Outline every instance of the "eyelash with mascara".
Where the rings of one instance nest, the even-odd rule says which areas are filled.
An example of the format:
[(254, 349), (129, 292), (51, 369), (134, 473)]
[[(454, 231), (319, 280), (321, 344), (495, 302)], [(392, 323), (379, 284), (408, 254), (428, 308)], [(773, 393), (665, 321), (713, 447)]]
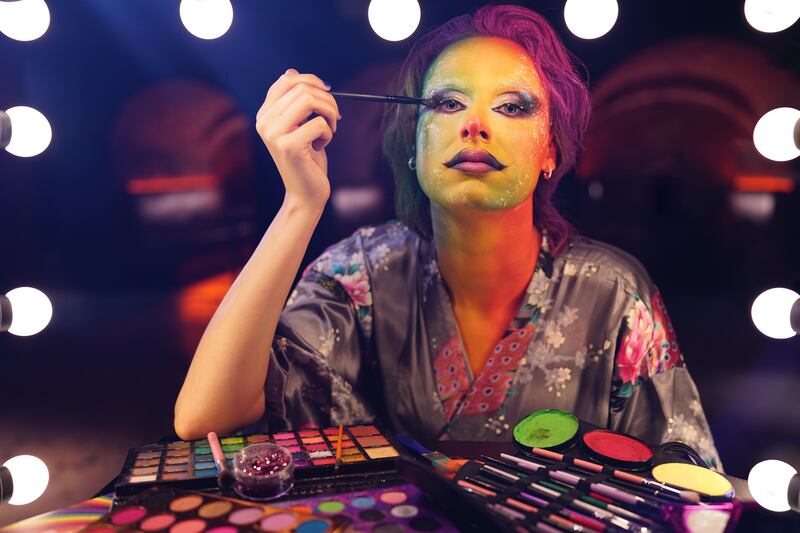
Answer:
[[(527, 116), (531, 115), (536, 107), (533, 102), (517, 101), (515, 102), (506, 102), (494, 108), (496, 110), (504, 106), (511, 105), (515, 106), (519, 109), (519, 113), (503, 113), (510, 117)], [(437, 111), (442, 110), (442, 106), (450, 102), (454, 102), (463, 108), (466, 106), (455, 98), (447, 98), (450, 96), (449, 91), (433, 92), (428, 100), (433, 100), (433, 104), (432, 108)], [(450, 112), (455, 112), (462, 109), (451, 109)]]

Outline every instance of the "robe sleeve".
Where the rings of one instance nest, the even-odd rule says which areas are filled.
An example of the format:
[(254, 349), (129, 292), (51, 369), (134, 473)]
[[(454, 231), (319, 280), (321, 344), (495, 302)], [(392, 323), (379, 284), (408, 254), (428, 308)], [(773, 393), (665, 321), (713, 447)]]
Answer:
[(371, 400), (373, 383), (369, 353), (369, 330), (372, 307), (370, 282), (364, 257), (355, 241), (351, 240), (333, 246), (306, 269), (286, 304), (279, 321), (269, 355), (270, 360), (265, 387), (266, 409), (262, 419), (246, 430), (271, 432), (308, 427), (320, 427), (369, 422), (375, 418)]
[(674, 330), (660, 294), (653, 286), (642, 294), (631, 294), (629, 307), (619, 326), (611, 391), (609, 420), (611, 429), (630, 434), (652, 443), (679, 441), (689, 445), (697, 451), (709, 467), (722, 471), (722, 467), (696, 386), (686, 367)]

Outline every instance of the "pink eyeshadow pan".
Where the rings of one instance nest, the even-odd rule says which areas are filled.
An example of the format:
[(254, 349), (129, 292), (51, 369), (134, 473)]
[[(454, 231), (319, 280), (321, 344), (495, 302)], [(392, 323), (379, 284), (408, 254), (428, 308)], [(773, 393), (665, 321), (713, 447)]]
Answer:
[(302, 451), (302, 448), (298, 445), (294, 445), (296, 446), (291, 446), (287, 447), (287, 449), (290, 453), (294, 453)]
[(327, 450), (330, 448), (325, 444), (310, 444), (312, 445), (308, 445), (304, 448), (309, 451), (314, 451)]
[(316, 459), (312, 460), (312, 463), (316, 466), (335, 464), (336, 461), (335, 458), (324, 458), (320, 459)]
[(338, 428), (328, 428), (323, 430), (324, 435), (334, 436), (338, 436)]
[(273, 437), (276, 440), (281, 440), (292, 439), (296, 436), (292, 433), (281, 433), (277, 434), (274, 434)]
[(276, 440), (275, 443), (282, 446), (288, 446), (292, 445), (297, 444), (297, 439), (293, 438), (289, 439), (283, 440)]

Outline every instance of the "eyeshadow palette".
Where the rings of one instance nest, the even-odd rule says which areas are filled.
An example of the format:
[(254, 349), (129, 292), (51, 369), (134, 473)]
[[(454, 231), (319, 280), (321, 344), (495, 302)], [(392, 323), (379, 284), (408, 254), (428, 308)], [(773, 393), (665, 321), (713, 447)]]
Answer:
[[(130, 450), (116, 484), (115, 491), (118, 496), (129, 496), (150, 487), (163, 485), (198, 490), (216, 487), (216, 470), (208, 439), (192, 441), (179, 441), (146, 445)], [(295, 479), (299, 481), (309, 478), (325, 477), (333, 474), (336, 461), (335, 454), (338, 428), (308, 429), (271, 434), (226, 437), (220, 438), (220, 445), (230, 468), (233, 458), (238, 451), (251, 444), (270, 442), (286, 447), (292, 455), (295, 467)], [(394, 470), (394, 461), (400, 455), (398, 446), (391, 435), (374, 425), (344, 426), (342, 445), (342, 460), (338, 474), (355, 474)]]
[(457, 532), (459, 530), (412, 484), (404, 484), (391, 487), (361, 491), (283, 502), (273, 505), (295, 511), (339, 518), (348, 523), (347, 531), (386, 533), (409, 531), (433, 531), (443, 533)]
[(295, 510), (255, 504), (240, 500), (225, 498), (208, 494), (173, 489), (155, 488), (128, 500), (125, 505), (114, 508), (110, 513), (79, 531), (89, 533), (157, 532), (164, 531), (171, 533), (264, 533), (283, 532), (312, 533), (343, 532), (344, 522), (333, 517), (316, 515)]

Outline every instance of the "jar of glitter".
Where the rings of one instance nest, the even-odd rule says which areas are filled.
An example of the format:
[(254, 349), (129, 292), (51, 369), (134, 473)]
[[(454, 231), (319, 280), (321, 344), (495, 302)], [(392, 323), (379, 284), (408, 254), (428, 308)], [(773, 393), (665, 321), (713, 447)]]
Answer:
[(283, 495), (292, 488), (294, 479), (294, 466), (291, 453), (284, 447), (276, 444), (261, 443), (248, 446), (239, 451), (234, 458), (233, 463), (234, 490), (244, 498), (255, 500), (270, 500)]

